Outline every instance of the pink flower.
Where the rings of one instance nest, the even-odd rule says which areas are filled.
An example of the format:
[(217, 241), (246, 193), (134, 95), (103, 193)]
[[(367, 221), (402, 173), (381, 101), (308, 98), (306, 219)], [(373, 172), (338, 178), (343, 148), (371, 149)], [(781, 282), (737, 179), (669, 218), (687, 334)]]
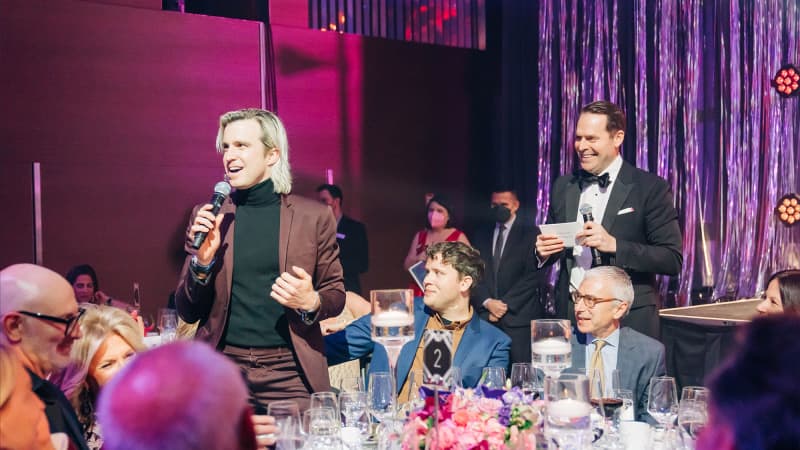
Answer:
[(478, 408), (481, 412), (493, 415), (496, 415), (497, 413), (503, 405), (501, 400), (485, 398), (480, 398), (476, 403)]

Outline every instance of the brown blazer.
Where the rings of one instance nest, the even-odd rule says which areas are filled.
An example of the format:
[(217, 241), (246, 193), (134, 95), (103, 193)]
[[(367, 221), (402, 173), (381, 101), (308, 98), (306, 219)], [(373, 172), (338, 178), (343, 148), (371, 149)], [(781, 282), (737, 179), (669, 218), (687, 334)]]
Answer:
[[(330, 209), (318, 202), (289, 194), (281, 196), (279, 264), (281, 273), (288, 270), (294, 265), (301, 267), (312, 275), (314, 288), (320, 293), (321, 305), (313, 323), (304, 323), (297, 311), (286, 309), (292, 342), (300, 364), (314, 392), (330, 390), (324, 342), (318, 321), (339, 315), (345, 304), (342, 268), (339, 259), (339, 250), (336, 240), (336, 221)], [(204, 286), (196, 282), (189, 271), (189, 262), (195, 250), (191, 248), (191, 240), (187, 229), (186, 249), (188, 254), (183, 267), (175, 298), (179, 316), (188, 323), (200, 322), (195, 337), (220, 349), (225, 345), (220, 341), (227, 323), (232, 281), (234, 228), (236, 207), (229, 197), (219, 211), (224, 215), (220, 228), (223, 239), (217, 254), (208, 283)], [(197, 211), (203, 205), (197, 205), (191, 214), (190, 225)], [(270, 292), (264, 292), (265, 301), (275, 301), (269, 296)]]

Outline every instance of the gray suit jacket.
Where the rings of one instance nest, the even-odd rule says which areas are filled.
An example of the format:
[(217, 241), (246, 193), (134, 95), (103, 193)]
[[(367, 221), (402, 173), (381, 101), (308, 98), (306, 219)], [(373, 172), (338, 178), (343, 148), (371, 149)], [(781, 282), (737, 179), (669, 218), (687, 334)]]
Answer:
[[(653, 419), (647, 412), (647, 406), (650, 378), (666, 375), (665, 362), (665, 349), (662, 343), (628, 327), (621, 327), (616, 370), (619, 372), (621, 388), (631, 390), (633, 394), (636, 420), (655, 423)], [(572, 350), (572, 368), (586, 368), (585, 354), (587, 345), (592, 345), (587, 339), (586, 335), (576, 331), (571, 338)], [(569, 369), (564, 372), (576, 372), (575, 370)]]

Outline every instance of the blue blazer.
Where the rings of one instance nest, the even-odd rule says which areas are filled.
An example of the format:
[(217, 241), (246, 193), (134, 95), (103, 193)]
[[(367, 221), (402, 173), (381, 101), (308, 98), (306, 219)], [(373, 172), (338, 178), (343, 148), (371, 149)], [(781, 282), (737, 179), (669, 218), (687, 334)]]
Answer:
[[(476, 387), (484, 367), (509, 367), (510, 337), (474, 314), (464, 331), (453, 358), (453, 365), (461, 368), (463, 387)], [(326, 352), (328, 363), (332, 365), (356, 359), (372, 354), (372, 359), (368, 373), (389, 370), (388, 356), (382, 345), (375, 345), (371, 338), (371, 315), (366, 315), (351, 323), (343, 330), (325, 337)], [(405, 382), (412, 365), (416, 351), (419, 346), (428, 318), (434, 314), (424, 303), (421, 297), (416, 297), (415, 302), (415, 335), (414, 340), (406, 344), (402, 349), (397, 361), (397, 388), (399, 392)]]

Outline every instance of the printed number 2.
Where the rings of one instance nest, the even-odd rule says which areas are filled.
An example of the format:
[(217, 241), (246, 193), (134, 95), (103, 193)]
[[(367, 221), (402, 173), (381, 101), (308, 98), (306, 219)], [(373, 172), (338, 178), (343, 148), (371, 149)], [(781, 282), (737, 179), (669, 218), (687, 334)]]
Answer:
[(442, 351), (439, 349), (434, 349), (434, 354), (436, 358), (434, 362), (434, 368), (441, 369), (440, 362), (442, 355)]

